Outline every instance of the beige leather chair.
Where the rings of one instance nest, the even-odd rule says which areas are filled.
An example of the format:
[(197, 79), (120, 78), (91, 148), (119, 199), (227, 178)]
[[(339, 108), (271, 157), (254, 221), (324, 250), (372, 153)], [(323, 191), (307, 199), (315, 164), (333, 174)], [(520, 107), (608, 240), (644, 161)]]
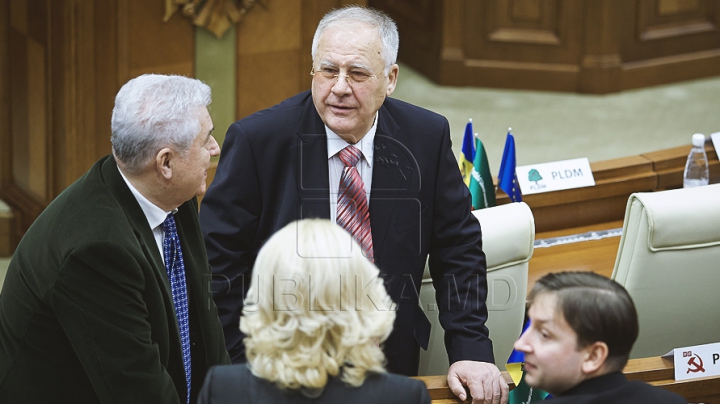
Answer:
[[(504, 371), (506, 361), (512, 350), (512, 346), (520, 334), (524, 317), (528, 275), (528, 262), (532, 255), (535, 235), (534, 218), (529, 206), (523, 202), (518, 202), (479, 210), (472, 212), (481, 224), (483, 237), (483, 249), (486, 253), (488, 290), (487, 304), (489, 315), (487, 324), (493, 344), (496, 363), (499, 369)], [(420, 353), (419, 375), (437, 375), (446, 374), (449, 366), (446, 350), (444, 346), (444, 332), (439, 322), (434, 289), (427, 266), (420, 292), (420, 303), (432, 325), (428, 350)]]
[(709, 343), (720, 342), (720, 184), (651, 193), (635, 193), (630, 196), (627, 206), (622, 235), (612, 278), (626, 287), (633, 299), (638, 310), (640, 330), (638, 338), (631, 353), (632, 358), (663, 355), (675, 348)]

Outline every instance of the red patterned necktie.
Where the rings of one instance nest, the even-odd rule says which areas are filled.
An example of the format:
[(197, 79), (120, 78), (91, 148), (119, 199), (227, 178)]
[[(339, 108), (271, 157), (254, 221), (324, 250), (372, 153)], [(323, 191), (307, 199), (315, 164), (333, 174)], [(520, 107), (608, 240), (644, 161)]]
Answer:
[(368, 203), (364, 187), (364, 183), (356, 167), (361, 155), (361, 151), (353, 146), (348, 146), (339, 152), (339, 157), (343, 163), (344, 167), (340, 180), (337, 209), (337, 223), (349, 232), (362, 248), (365, 256), (372, 260), (373, 258), (373, 246), (370, 222)]

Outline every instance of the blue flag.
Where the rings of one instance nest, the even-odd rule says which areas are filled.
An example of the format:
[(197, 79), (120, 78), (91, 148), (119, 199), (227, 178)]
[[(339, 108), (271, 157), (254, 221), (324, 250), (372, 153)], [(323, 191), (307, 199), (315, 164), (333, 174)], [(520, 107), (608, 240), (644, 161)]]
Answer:
[(473, 134), (472, 129), (472, 119), (470, 119), (466, 126), (459, 162), (459, 166), (465, 185), (469, 186), (471, 177), (471, 173), (475, 156), (475, 151)]
[(507, 136), (498, 176), (498, 187), (506, 193), (510, 198), (512, 202), (518, 202), (522, 201), (522, 196), (516, 174), (516, 158), (514, 138), (509, 129)]

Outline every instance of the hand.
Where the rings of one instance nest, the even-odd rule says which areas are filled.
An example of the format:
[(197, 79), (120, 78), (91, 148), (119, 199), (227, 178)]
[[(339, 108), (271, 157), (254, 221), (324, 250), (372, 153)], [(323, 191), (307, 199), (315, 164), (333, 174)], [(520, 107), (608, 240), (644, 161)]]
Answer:
[(459, 361), (452, 364), (449, 369), (447, 379), (449, 388), (459, 399), (465, 401), (467, 396), (464, 386), (467, 386), (472, 397), (472, 404), (506, 404), (508, 400), (508, 386), (497, 367), (493, 364), (484, 362), (468, 361)]

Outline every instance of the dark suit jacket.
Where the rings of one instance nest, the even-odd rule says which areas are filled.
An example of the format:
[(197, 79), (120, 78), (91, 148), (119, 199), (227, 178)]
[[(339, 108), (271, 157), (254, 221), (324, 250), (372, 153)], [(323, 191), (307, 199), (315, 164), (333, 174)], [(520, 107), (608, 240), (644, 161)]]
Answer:
[[(451, 363), (463, 359), (493, 362), (492, 347), (486, 327), (486, 266), (479, 223), (471, 215), (471, 202), (468, 189), (463, 183), (452, 151), (447, 120), (442, 116), (397, 100), (387, 99), (380, 110), (375, 140), (372, 186), (369, 205), (376, 266), (382, 271), (389, 295), (399, 306), (393, 333), (385, 344), (389, 371), (413, 376), (417, 371), (419, 346), (426, 348), (430, 333), (430, 324), (418, 304), (418, 295), (428, 252), (430, 256), (430, 269), (438, 296), (441, 323), (446, 331), (446, 345)], [(273, 233), (292, 221), (309, 217), (330, 218), (327, 143), (324, 125), (313, 104), (310, 92), (303, 92), (269, 109), (252, 115), (231, 125), (227, 133), (215, 178), (202, 204), (200, 219), (213, 272), (214, 293), (230, 354), (234, 362), (243, 361), (244, 351), (238, 325), (243, 300), (251, 279), (250, 275), (258, 250)]]
[(676, 394), (640, 381), (628, 381), (622, 372), (615, 372), (584, 381), (562, 395), (547, 401), (552, 404), (605, 404), (609, 403), (617, 404), (686, 404), (687, 400)]
[(197, 404), (286, 403), (323, 403), (364, 404), (368, 403), (379, 404), (422, 404), (431, 402), (430, 397), (424, 384), (420, 381), (397, 375), (372, 373), (368, 375), (364, 383), (359, 387), (348, 386), (335, 378), (330, 378), (321, 395), (316, 398), (309, 398), (297, 391), (281, 390), (272, 383), (254, 376), (245, 364), (228, 366), (216, 366), (209, 371)]
[[(142, 210), (121, 176), (113, 158), (109, 156), (100, 160), (81, 178), (59, 195), (36, 220), (20, 243), (10, 264), (0, 299), (0, 402), (7, 403), (185, 403), (186, 387), (179, 333), (166, 271), (151, 230)], [(197, 219), (197, 202), (193, 199), (180, 206), (176, 216), (185, 264), (190, 313), (193, 397), (197, 396), (207, 371), (212, 365), (229, 362), (215, 306), (206, 291), (209, 283), (209, 267)]]

